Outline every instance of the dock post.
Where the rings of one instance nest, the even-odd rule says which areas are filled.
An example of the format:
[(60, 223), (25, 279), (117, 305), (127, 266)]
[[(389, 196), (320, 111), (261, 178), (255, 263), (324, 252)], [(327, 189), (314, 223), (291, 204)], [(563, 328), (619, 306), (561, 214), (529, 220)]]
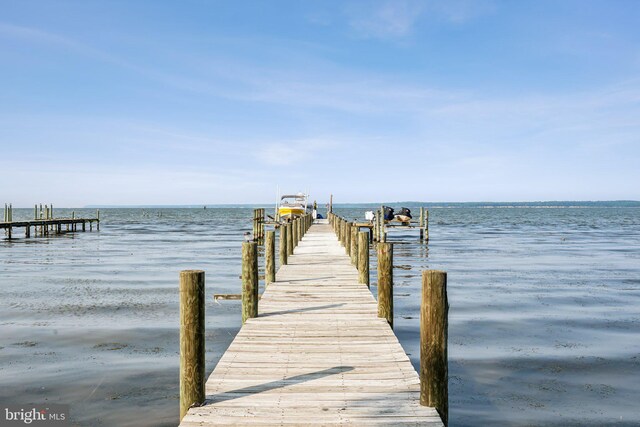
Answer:
[(260, 238), (263, 243), (264, 243), (265, 235), (265, 219), (264, 221), (265, 214), (265, 210), (266, 209), (262, 208), (260, 210)]
[(2, 222), (8, 222), (8, 206), (5, 202), (4, 211), (4, 221)]
[(38, 218), (38, 214), (37, 205), (38, 204), (34, 205), (34, 220), (37, 220)]
[(242, 324), (244, 325), (248, 318), (254, 318), (258, 316), (258, 274), (257, 243), (253, 242), (242, 242)]
[(100, 228), (100, 212), (98, 208), (96, 211), (96, 217), (97, 219), (96, 228), (98, 232)]
[(393, 330), (393, 244), (389, 243), (378, 243), (377, 248), (378, 263), (377, 267), (378, 279), (378, 317), (385, 318)]
[(350, 222), (346, 221), (345, 222), (345, 246), (346, 254), (350, 256), (351, 256), (351, 239), (352, 227)]
[(291, 225), (292, 229), (292, 241), (293, 247), (292, 245), (293, 250), (296, 246), (297, 248), (298, 240), (298, 228), (297, 219), (293, 220), (293, 221)]
[(332, 213), (333, 213), (333, 202), (332, 204), (333, 199), (333, 195), (331, 193), (330, 195), (329, 212)]
[(421, 206), (420, 209), (419, 229), (420, 233), (420, 241), (423, 241), (424, 239), (424, 207)]
[(424, 233), (424, 238), (428, 243), (429, 237), (429, 213), (428, 209), (425, 209), (425, 214)]
[(287, 247), (287, 228), (284, 224), (279, 227), (280, 235), (279, 246), (280, 262), (280, 266), (287, 265), (287, 254), (288, 256)]
[(354, 266), (358, 267), (358, 227), (353, 222), (351, 225), (350, 248), (351, 261)]
[(184, 417), (191, 406), (198, 406), (205, 400), (205, 272), (200, 270), (185, 270), (180, 272), (180, 421)]
[(448, 426), (448, 352), (447, 348), (448, 330), (447, 273), (443, 271), (427, 270), (422, 273), (422, 298), (420, 314), (420, 405), (435, 407), (442, 419), (444, 425)]
[(359, 283), (367, 284), (368, 289), (370, 286), (369, 259), (369, 239), (367, 231), (362, 231), (358, 233), (358, 259)]
[(289, 255), (293, 255), (294, 246), (293, 245), (293, 233), (292, 224), (288, 223), (285, 225), (287, 229), (286, 231), (287, 243), (287, 263), (288, 261), (288, 257)]
[(253, 240), (256, 241), (257, 241), (258, 237), (257, 226), (257, 209), (253, 209), (252, 231)]
[(265, 288), (271, 283), (275, 281), (275, 231), (271, 230), (266, 232), (265, 247)]

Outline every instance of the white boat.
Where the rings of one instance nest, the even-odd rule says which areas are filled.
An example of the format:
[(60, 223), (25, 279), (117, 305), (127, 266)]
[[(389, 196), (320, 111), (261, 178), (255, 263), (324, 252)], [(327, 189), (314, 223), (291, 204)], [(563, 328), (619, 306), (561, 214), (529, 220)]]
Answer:
[(304, 193), (299, 193), (295, 194), (287, 194), (281, 196), (276, 208), (277, 218), (280, 222), (290, 221), (303, 215), (307, 212), (308, 204), (308, 195)]

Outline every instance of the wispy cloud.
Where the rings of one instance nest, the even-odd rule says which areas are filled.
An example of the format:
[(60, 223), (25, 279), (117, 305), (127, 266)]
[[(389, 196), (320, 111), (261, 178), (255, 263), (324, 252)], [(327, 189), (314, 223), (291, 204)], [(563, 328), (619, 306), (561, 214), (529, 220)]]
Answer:
[(425, 8), (426, 3), (422, 1), (412, 0), (385, 0), (374, 2), (365, 2), (351, 3), (347, 9), (347, 13), (349, 17), (349, 25), (358, 35), (369, 38), (396, 38), (403, 37), (409, 34), (416, 22), (420, 17)]
[(380, 0), (376, 1), (357, 1), (349, 3), (346, 9), (349, 26), (359, 37), (379, 39), (401, 39), (412, 34), (416, 26), (422, 23), (430, 24), (438, 21), (453, 24), (464, 24), (494, 10), (493, 2), (486, 0)]
[(318, 155), (322, 151), (330, 149), (335, 146), (335, 141), (319, 139), (301, 139), (297, 140), (292, 140), (285, 142), (273, 142), (264, 144), (255, 157), (261, 162), (273, 166), (286, 166), (298, 164), (313, 157)]

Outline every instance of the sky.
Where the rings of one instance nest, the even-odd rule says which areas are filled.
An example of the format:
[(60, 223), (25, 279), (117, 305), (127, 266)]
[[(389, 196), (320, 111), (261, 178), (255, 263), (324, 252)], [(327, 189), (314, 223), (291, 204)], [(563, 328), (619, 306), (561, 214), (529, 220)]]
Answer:
[(155, 0), (67, 1), (0, 0), (0, 201), (27, 208), (38, 202), (71, 207), (87, 205), (273, 203), (277, 192), (309, 191), (311, 198), (326, 202), (331, 192), (335, 202), (434, 201), (640, 200), (640, 1), (613, 0), (493, 1), (486, 0), (254, 1)]

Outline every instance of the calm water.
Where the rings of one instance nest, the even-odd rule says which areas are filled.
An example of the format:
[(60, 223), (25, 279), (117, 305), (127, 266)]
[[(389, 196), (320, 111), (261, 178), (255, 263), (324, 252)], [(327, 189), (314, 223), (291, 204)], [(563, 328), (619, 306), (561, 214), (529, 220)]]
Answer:
[[(427, 268), (445, 269), (449, 275), (450, 327), (449, 336), (451, 425), (639, 425), (640, 417), (640, 208), (455, 208), (430, 209), (430, 244), (419, 244), (417, 232), (389, 233), (394, 242), (396, 333), (415, 366), (418, 362), (420, 271)], [(212, 302), (213, 293), (239, 293), (240, 247), (243, 231), (250, 231), (251, 209), (102, 209), (101, 232), (66, 234), (57, 237), (23, 239), (19, 230), (15, 241), (0, 241), (0, 402), (37, 402), (70, 403), (73, 421), (80, 425), (176, 425), (178, 420), (178, 271), (195, 267), (207, 271), (207, 368), (210, 372), (240, 327), (239, 301)], [(337, 213), (352, 218), (363, 218), (364, 209), (336, 209)], [(31, 217), (32, 210), (14, 210), (14, 220)], [(93, 216), (94, 212), (75, 209), (77, 215)], [(58, 208), (56, 216), (69, 214)]]

